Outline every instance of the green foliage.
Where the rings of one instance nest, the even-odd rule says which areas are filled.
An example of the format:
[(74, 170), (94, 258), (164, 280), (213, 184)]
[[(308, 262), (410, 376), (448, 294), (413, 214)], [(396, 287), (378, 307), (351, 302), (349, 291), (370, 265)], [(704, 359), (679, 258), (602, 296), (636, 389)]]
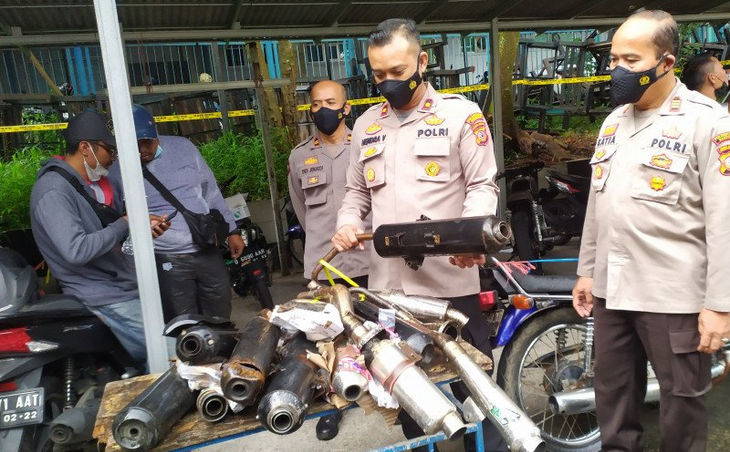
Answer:
[(59, 149), (48, 148), (43, 149), (39, 146), (31, 146), (16, 152), (9, 161), (0, 161), (0, 232), (30, 228), (30, 193), (42, 161), (48, 159), (51, 155), (59, 153)]
[[(248, 193), (251, 201), (270, 199), (269, 185), (267, 175), (262, 137), (260, 133), (254, 136), (247, 136), (226, 131), (219, 139), (200, 146), (201, 153), (213, 172), (219, 184), (227, 181), (235, 176), (234, 180), (226, 187), (222, 189), (224, 197), (232, 196), (237, 193)], [(271, 136), (275, 171), (278, 190), (281, 197), (285, 196), (288, 192), (287, 181), (287, 165), (290, 148), (285, 130), (280, 128), (271, 128)]]
[(687, 24), (678, 24), (678, 28), (681, 44), (675, 65), (677, 77), (681, 77), (684, 68), (687, 62), (695, 55), (701, 51), (702, 47), (702, 43), (692, 42), (694, 39), (694, 31), (699, 28), (705, 25), (701, 23), (689, 23)]
[[(38, 144), (45, 147), (55, 148), (59, 146), (63, 146), (64, 140), (61, 130), (40, 130), (25, 133), (25, 142), (32, 144)], [(32, 108), (22, 110), (22, 124), (26, 125), (35, 124), (49, 124), (63, 122), (58, 116), (57, 112), (52, 110), (48, 114), (39, 109)]]

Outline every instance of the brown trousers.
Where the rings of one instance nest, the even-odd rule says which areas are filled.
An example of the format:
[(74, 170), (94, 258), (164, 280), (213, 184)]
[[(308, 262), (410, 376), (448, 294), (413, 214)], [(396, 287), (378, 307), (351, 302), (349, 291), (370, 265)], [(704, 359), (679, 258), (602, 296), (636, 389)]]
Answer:
[(704, 395), (711, 387), (710, 368), (712, 356), (696, 351), (700, 339), (697, 314), (665, 314), (606, 309), (605, 299), (597, 298), (594, 306), (595, 328), (595, 384), (598, 420), (604, 452), (638, 452), (642, 450), (641, 441), (643, 429), (640, 423), (640, 413), (646, 391), (647, 373), (647, 358), (651, 363), (661, 388), (660, 411), (660, 452), (705, 452), (707, 440), (707, 415)]

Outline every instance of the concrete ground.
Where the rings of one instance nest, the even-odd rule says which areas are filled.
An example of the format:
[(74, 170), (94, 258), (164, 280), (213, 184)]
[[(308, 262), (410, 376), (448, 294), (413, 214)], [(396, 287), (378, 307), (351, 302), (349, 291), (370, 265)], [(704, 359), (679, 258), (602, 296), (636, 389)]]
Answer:
[[(296, 450), (298, 452), (319, 452), (324, 450), (334, 452), (364, 451), (393, 444), (404, 440), (400, 426), (388, 426), (377, 413), (365, 415), (362, 409), (356, 408), (345, 412), (340, 427), (340, 433), (333, 441), (324, 442), (317, 440), (315, 434), (316, 419), (307, 420), (301, 428), (293, 434), (282, 436), (264, 432), (247, 437), (202, 448), (205, 452), (243, 451), (250, 452), (260, 452)], [(709, 420), (709, 440), (707, 452), (730, 452), (730, 413), (725, 405), (730, 398), (730, 382), (726, 382), (715, 388), (708, 394)], [(300, 267), (290, 275), (283, 277), (276, 273), (271, 291), (274, 301), (278, 304), (294, 298), (297, 293), (305, 290), (305, 281)], [(647, 405), (643, 411), (643, 416), (645, 452), (659, 452), (659, 428), (658, 421), (659, 409), (658, 405)], [(261, 309), (254, 297), (249, 296), (245, 298), (234, 297), (232, 318), (240, 328)], [(547, 256), (551, 258), (577, 257), (578, 244), (575, 240), (566, 246), (557, 248)], [(545, 271), (552, 274), (575, 274), (575, 263), (545, 264)], [(441, 452), (462, 452), (463, 448), (460, 442), (439, 444)], [(495, 358), (498, 365), (499, 355), (498, 349)]]

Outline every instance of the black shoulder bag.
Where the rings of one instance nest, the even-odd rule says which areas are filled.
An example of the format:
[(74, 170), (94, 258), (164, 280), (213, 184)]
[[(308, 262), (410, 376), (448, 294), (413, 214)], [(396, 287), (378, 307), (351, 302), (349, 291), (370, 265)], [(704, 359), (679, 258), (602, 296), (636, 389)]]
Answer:
[(70, 183), (76, 190), (90, 205), (95, 212), (104, 228), (122, 218), (122, 214), (118, 212), (111, 207), (98, 201), (92, 196), (88, 192), (78, 179), (63, 168), (56, 166), (52, 166), (46, 171), (53, 171), (60, 175)]
[(185, 208), (175, 196), (144, 166), (142, 168), (145, 179), (153, 185), (163, 197), (168, 202), (182, 214), (191, 232), (193, 243), (201, 249), (206, 250), (216, 247), (223, 243), (227, 238), (229, 231), (229, 226), (220, 211), (216, 209), (210, 209), (209, 213), (205, 214), (194, 213)]

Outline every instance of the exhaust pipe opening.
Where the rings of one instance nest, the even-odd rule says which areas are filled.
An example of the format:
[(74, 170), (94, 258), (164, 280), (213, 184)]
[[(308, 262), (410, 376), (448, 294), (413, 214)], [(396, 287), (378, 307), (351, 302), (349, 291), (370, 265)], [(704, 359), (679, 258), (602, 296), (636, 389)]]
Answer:
[(220, 415), (224, 410), (224, 404), (220, 399), (214, 398), (205, 402), (204, 406), (203, 408), (206, 414), (210, 417), (216, 417)]
[(211, 389), (208, 389), (201, 392), (197, 401), (197, 408), (202, 418), (206, 421), (211, 423), (221, 421), (228, 413), (229, 407), (223, 396)]
[(286, 412), (280, 412), (273, 415), (271, 423), (272, 429), (278, 433), (282, 434), (286, 433), (293, 427), (294, 423), (293, 419), (290, 413)]
[(360, 387), (358, 386), (353, 385), (346, 388), (345, 387), (344, 393), (345, 399), (349, 401), (355, 401), (359, 399), (362, 395), (362, 391)]
[(187, 338), (181, 342), (181, 351), (184, 352), (185, 356), (189, 357), (197, 355), (202, 350), (202, 345), (199, 338), (195, 337)]
[(121, 447), (128, 450), (140, 450), (143, 446), (145, 442), (145, 438), (147, 435), (147, 430), (145, 426), (140, 424), (135, 419), (119, 426), (118, 433), (119, 438), (115, 438)]
[(235, 381), (229, 385), (231, 395), (238, 399), (242, 399), (248, 396), (249, 392), (249, 386), (246, 382), (242, 381)]
[(420, 354), (422, 358), (422, 362), (427, 365), (431, 363), (433, 361), (435, 350), (435, 348), (433, 344), (427, 344), (422, 349)]
[(497, 240), (501, 241), (506, 242), (510, 240), (512, 234), (510, 226), (505, 222), (499, 221), (495, 226), (493, 230), (494, 235)]
[(446, 437), (450, 440), (454, 440), (462, 437), (466, 432), (467, 428), (464, 424), (459, 416), (455, 413), (451, 413), (444, 417), (442, 424), (442, 429)]
[(70, 428), (66, 426), (56, 425), (51, 430), (51, 435), (52, 441), (58, 444), (64, 444), (70, 441), (73, 436), (73, 432)]

